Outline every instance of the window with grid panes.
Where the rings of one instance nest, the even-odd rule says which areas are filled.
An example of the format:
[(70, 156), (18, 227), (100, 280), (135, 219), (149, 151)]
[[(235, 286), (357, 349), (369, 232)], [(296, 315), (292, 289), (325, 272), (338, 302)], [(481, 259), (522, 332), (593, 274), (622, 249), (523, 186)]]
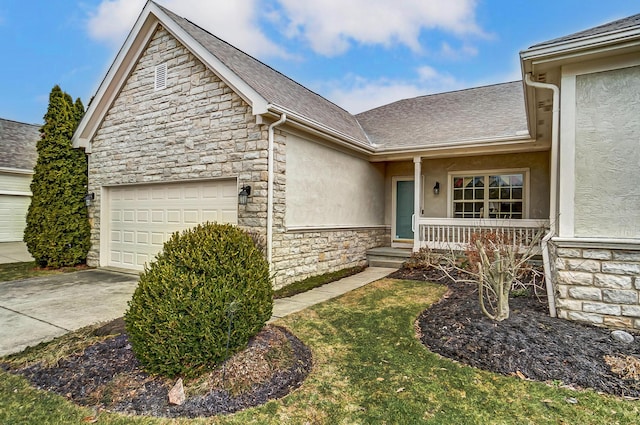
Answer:
[(452, 186), (453, 218), (483, 218), (506, 219), (524, 219), (524, 185), (525, 177), (524, 173), (507, 173), (503, 174), (489, 173), (490, 174), (467, 176), (453, 176)]

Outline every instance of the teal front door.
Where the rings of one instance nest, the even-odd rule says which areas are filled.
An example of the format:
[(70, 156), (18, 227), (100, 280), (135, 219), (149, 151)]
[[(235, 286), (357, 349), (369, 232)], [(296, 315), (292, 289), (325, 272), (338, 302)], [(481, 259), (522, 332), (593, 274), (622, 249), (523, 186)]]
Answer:
[(414, 236), (412, 228), (412, 219), (414, 211), (414, 181), (396, 181), (396, 190), (395, 233), (395, 239), (406, 239), (413, 240)]

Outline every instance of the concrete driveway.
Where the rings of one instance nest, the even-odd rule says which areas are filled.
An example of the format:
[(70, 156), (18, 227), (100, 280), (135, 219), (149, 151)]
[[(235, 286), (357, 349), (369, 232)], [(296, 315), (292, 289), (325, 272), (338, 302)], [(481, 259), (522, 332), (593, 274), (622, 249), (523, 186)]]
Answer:
[[(137, 286), (138, 275), (97, 269), (9, 282), (0, 283), (0, 356), (22, 351), (26, 346), (32, 346), (88, 325), (111, 320), (122, 316), (127, 308), (127, 304)], [(359, 273), (288, 298), (275, 300), (272, 321), (338, 296), (382, 278), (396, 270), (395, 268), (370, 267)]]
[(25, 242), (0, 242), (0, 264), (9, 263), (22, 262), (26, 262), (35, 261), (31, 255), (28, 251)]
[(23, 349), (91, 324), (111, 320), (123, 315), (137, 285), (138, 276), (99, 269), (76, 272), (9, 282), (0, 282), (0, 356), (22, 351)]

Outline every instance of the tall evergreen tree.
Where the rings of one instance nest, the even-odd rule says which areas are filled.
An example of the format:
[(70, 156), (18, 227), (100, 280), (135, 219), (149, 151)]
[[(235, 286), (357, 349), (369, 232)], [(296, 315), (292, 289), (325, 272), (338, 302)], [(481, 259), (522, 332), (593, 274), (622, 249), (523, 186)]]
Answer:
[(31, 254), (39, 266), (58, 267), (76, 265), (85, 261), (90, 244), (90, 227), (84, 198), (87, 190), (87, 162), (85, 154), (82, 150), (73, 148), (71, 138), (84, 112), (84, 108), (79, 98), (74, 104), (71, 97), (56, 85), (50, 93), (48, 110), (44, 117), (45, 122), (41, 130), (41, 138), (37, 144), (38, 157), (31, 186), (32, 200), (27, 213), (27, 224), (24, 235), (24, 239)]

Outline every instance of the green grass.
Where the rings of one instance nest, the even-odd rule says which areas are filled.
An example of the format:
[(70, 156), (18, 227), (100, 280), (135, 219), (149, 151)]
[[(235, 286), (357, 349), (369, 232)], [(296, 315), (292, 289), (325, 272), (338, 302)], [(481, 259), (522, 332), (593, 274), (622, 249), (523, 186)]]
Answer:
[[(592, 391), (573, 391), (550, 384), (531, 382), (486, 372), (459, 364), (429, 352), (415, 337), (413, 323), (420, 312), (443, 295), (445, 287), (420, 282), (384, 279), (338, 298), (287, 317), (276, 323), (286, 326), (312, 348), (315, 367), (303, 385), (285, 398), (229, 416), (189, 420), (185, 419), (175, 420), (124, 416), (108, 413), (100, 414), (97, 424), (243, 424), (247, 423), (266, 424), (507, 424), (637, 424), (640, 416), (640, 403), (598, 394)], [(29, 423), (50, 424), (82, 423), (82, 418), (93, 415), (92, 409), (77, 407), (62, 398), (29, 387), (24, 379), (0, 372), (0, 423), (23, 424)], [(568, 402), (569, 397), (575, 399), (577, 403)]]
[(310, 277), (300, 281), (295, 282), (284, 287), (274, 291), (274, 299), (289, 297), (315, 288), (361, 272), (365, 267), (355, 267), (344, 269), (334, 272), (324, 274)]
[(18, 280), (47, 275), (57, 274), (76, 271), (80, 269), (76, 267), (67, 267), (59, 269), (55, 269), (41, 268), (36, 266), (35, 262), (20, 262), (16, 263), (0, 264), (0, 282), (2, 282)]

